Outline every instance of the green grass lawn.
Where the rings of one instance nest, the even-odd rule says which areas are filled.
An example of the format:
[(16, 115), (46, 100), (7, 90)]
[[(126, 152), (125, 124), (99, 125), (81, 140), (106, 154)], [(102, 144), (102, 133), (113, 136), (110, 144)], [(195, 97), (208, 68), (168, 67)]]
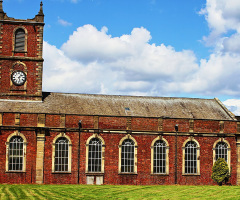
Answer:
[(240, 186), (180, 186), (176, 185), (170, 186), (120, 186), (104, 185), (100, 186), (84, 185), (8, 185), (2, 184), (4, 185), (0, 185), (0, 200), (13, 199), (79, 199), (166, 199), (170, 199), (174, 200), (179, 199), (186, 199), (190, 200), (195, 199), (240, 199)]

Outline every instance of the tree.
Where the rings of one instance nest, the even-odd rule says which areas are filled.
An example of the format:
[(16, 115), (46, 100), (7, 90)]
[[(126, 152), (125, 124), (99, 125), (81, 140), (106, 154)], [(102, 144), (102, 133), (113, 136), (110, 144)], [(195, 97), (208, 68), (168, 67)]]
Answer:
[(218, 158), (216, 162), (214, 164), (212, 169), (212, 173), (211, 177), (216, 183), (217, 181), (217, 183), (220, 187), (224, 181), (225, 183), (229, 180), (230, 176), (229, 168), (227, 163), (226, 162), (223, 158)]

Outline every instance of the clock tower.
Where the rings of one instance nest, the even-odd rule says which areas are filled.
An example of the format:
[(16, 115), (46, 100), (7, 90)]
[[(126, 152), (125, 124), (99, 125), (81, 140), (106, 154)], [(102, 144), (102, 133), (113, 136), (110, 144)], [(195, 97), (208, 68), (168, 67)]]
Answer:
[(43, 32), (44, 22), (43, 5), (41, 1), (39, 13), (32, 19), (27, 19), (25, 20), (12, 18), (7, 16), (7, 15), (3, 10), (3, 2), (4, 1), (0, 0), (0, 99), (9, 100), (42, 101), (42, 80), (43, 60), (42, 56), (43, 44)]

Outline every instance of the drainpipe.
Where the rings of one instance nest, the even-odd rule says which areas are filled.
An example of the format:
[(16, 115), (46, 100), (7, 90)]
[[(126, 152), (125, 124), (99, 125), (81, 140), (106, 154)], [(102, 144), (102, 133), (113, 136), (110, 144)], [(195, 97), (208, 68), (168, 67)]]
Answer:
[(175, 127), (175, 184), (177, 184), (177, 172), (178, 174), (177, 169), (178, 168), (177, 165), (178, 157), (177, 159), (178, 153), (177, 154), (178, 146), (178, 142), (177, 144), (178, 140), (178, 124), (176, 124)]
[(79, 134), (78, 149), (78, 181), (77, 181), (79, 185), (80, 171), (80, 137), (82, 126), (82, 122), (83, 121), (79, 120), (78, 124), (79, 132), (78, 130)]

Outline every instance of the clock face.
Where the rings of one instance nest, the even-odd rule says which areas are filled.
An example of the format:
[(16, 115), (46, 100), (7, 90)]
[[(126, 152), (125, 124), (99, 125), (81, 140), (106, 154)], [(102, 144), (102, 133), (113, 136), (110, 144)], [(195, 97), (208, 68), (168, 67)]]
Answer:
[(26, 80), (26, 75), (23, 71), (17, 70), (19, 71), (14, 71), (11, 76), (11, 79), (14, 84), (15, 85), (20, 86), (24, 84)]

